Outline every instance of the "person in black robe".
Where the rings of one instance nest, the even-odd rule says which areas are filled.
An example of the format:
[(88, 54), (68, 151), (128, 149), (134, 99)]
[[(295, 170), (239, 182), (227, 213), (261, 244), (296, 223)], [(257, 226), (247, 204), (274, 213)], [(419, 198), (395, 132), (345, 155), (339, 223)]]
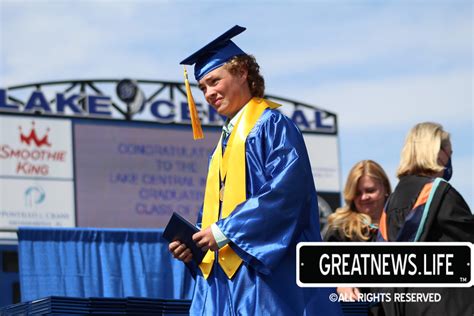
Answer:
[[(435, 123), (426, 122), (415, 125), (408, 134), (401, 155), (401, 159), (397, 174), (400, 181), (388, 200), (380, 221), (378, 240), (382, 241), (445, 242), (452, 242), (465, 241), (474, 243), (474, 217), (469, 207), (461, 195), (448, 182), (452, 175), (452, 167), (451, 162), (452, 150), (449, 133), (443, 130), (442, 125)], [(380, 289), (380, 292), (391, 293), (391, 298), (396, 293), (439, 293), (442, 301), (436, 302), (395, 302), (393, 299), (389, 302), (383, 302), (383, 307), (386, 315), (463, 315), (470, 316), (474, 315), (474, 287), (469, 288), (402, 288)]]

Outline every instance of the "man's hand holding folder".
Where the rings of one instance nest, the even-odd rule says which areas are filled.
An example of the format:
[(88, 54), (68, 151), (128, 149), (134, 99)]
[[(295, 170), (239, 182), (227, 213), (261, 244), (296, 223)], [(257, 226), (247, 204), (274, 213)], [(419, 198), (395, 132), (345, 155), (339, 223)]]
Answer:
[(205, 255), (208, 250), (214, 251), (218, 249), (217, 244), (215, 240), (210, 227), (207, 228), (201, 231), (195, 226), (189, 222), (177, 213), (173, 213), (173, 214), (163, 233), (163, 237), (170, 242), (169, 249), (175, 258), (184, 262), (187, 263), (193, 260), (198, 264), (200, 264)]

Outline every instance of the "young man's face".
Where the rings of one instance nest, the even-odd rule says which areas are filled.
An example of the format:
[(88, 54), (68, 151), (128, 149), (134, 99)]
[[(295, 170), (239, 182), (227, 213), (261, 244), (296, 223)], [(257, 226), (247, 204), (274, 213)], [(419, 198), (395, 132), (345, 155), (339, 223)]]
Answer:
[(250, 96), (249, 93), (247, 81), (247, 73), (245, 70), (234, 75), (227, 70), (225, 66), (221, 66), (205, 75), (199, 82), (199, 88), (203, 91), (206, 101), (217, 110), (218, 113), (227, 117), (232, 118), (248, 101)]

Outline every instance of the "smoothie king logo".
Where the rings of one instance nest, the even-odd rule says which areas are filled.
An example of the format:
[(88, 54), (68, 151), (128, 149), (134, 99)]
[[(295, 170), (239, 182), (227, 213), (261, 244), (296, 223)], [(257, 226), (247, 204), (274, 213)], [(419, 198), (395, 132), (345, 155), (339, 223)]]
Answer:
[(31, 124), (32, 126), (31, 130), (29, 134), (30, 135), (27, 135), (23, 134), (21, 125), (19, 127), (20, 135), (20, 139), (21, 143), (26, 143), (24, 144), (31, 145), (31, 143), (35, 143), (36, 147), (40, 147), (44, 146), (51, 147), (51, 143), (48, 140), (48, 134), (50, 130), (49, 127), (46, 130), (46, 131), (45, 135), (41, 138), (38, 137), (36, 133), (35, 127), (35, 123), (33, 120)]
[(42, 128), (38, 128), (34, 120), (28, 126), (22, 125), (18, 126), (18, 137), (19, 143), (13, 140), (9, 143), (0, 144), (0, 160), (12, 161), (15, 169), (14, 172), (17, 175), (40, 176), (48, 176), (50, 173), (50, 163), (65, 162), (67, 152), (64, 150), (53, 150), (53, 144), (50, 138), (51, 127)]

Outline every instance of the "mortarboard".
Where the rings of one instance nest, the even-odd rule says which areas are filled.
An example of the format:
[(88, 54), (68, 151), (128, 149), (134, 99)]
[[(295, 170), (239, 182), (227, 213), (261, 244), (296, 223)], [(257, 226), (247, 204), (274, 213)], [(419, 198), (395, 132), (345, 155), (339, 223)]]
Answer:
[(236, 44), (231, 41), (232, 38), (246, 30), (246, 28), (236, 25), (230, 29), (191, 55), (183, 60), (180, 64), (187, 65), (191, 65), (195, 64), (194, 71), (195, 79), (198, 81), (206, 74), (215, 69), (221, 66), (235, 56), (242, 55), (246, 55), (246, 53), (239, 48)]
[[(195, 79), (198, 81), (208, 73), (224, 64), (232, 58), (239, 55), (247, 55), (236, 44), (231, 41), (232, 38), (246, 30), (246, 28), (236, 25), (188, 57), (182, 60), (180, 64), (187, 65), (191, 65), (195, 64), (194, 71)], [(195, 140), (204, 138), (200, 121), (190, 87), (186, 69), (184, 67), (184, 72), (186, 91), (193, 132), (193, 136)]]

